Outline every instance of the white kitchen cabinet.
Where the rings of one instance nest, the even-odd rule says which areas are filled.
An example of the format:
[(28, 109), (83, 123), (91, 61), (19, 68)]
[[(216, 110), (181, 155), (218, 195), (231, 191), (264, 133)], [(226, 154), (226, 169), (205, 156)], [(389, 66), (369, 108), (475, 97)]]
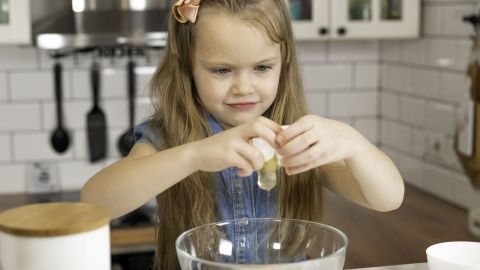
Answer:
[(419, 36), (420, 20), (420, 0), (286, 0), (289, 7), (292, 23), (294, 33), (297, 40), (316, 40), (329, 39), (333, 40), (354, 39), (379, 39), (402, 38), (413, 38)]
[(15, 44), (31, 44), (31, 27), (30, 4), (30, 0), (0, 0), (0, 45)]
[(54, 16), (66, 13), (67, 12), (71, 12), (71, 5), (70, 1), (64, 0), (61, 1), (57, 0), (0, 0), (0, 45), (33, 45), (32, 33), (35, 23), (47, 20)]
[(330, 25), (329, 14), (330, 16), (329, 7), (329, 0), (287, 0), (287, 4), (288, 4), (292, 21), (292, 26), (296, 39), (302, 40), (327, 38)]

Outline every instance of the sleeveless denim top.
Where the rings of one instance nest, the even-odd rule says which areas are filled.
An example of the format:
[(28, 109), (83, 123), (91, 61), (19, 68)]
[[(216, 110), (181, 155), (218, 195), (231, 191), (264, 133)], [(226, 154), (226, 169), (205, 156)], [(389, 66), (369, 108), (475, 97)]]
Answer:
[[(255, 249), (249, 246), (249, 243), (254, 243), (256, 239), (245, 239), (246, 227), (248, 224), (248, 218), (268, 218), (275, 217), (275, 213), (277, 201), (277, 187), (268, 192), (259, 188), (257, 182), (257, 174), (255, 171), (251, 176), (245, 177), (241, 177), (237, 176), (237, 169), (233, 167), (215, 173), (215, 185), (216, 202), (218, 211), (218, 218), (223, 221), (230, 220), (238, 220), (231, 231), (227, 231), (228, 237), (236, 243), (233, 248), (235, 263), (245, 264), (252, 263), (260, 258), (254, 259), (260, 254), (256, 254)], [(158, 143), (161, 135), (154, 131), (150, 126), (150, 122), (146, 121), (135, 127), (134, 131), (136, 143), (149, 143), (160, 151), (161, 146)], [(212, 117), (208, 115), (208, 122), (211, 128), (213, 135), (224, 131), (220, 124)]]

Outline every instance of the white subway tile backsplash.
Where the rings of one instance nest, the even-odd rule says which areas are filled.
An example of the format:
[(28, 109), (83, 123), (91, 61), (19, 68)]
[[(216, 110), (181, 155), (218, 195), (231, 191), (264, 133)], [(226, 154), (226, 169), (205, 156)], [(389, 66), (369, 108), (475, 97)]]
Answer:
[[(50, 143), (51, 132), (44, 132), (40, 133), (32, 133), (26, 134), (20, 133), (13, 135), (14, 157), (14, 161), (27, 161), (50, 160), (67, 160), (73, 157), (72, 145), (71, 144), (65, 153), (59, 154), (54, 151)], [(75, 140), (73, 139), (74, 133), (70, 133), (70, 143)]]
[(129, 125), (128, 118), (128, 104), (126, 100), (106, 100), (103, 107), (109, 127), (114, 127), (125, 128)]
[(459, 105), (462, 103), (467, 91), (469, 92), (471, 84), (469, 77), (467, 77), (465, 73), (457, 74), (459, 73), (446, 72), (441, 73), (440, 94), (440, 98), (445, 101), (453, 102)]
[(7, 46), (2, 46), (0, 50), (0, 70), (7, 70), (26, 69), (30, 69), (34, 68), (34, 69), (38, 67), (37, 60), (37, 50), (33, 48), (29, 47)]
[(150, 99), (146, 97), (139, 97), (136, 99), (135, 108), (135, 120), (134, 122), (138, 124), (139, 123), (143, 122), (146, 118), (151, 116), (154, 112)]
[(75, 135), (73, 135), (72, 148), (73, 148), (74, 156), (75, 159), (84, 160), (88, 159), (88, 152), (87, 133), (86, 129), (81, 129), (83, 130), (76, 130), (71, 132)]
[(326, 107), (327, 105), (326, 100), (326, 96), (325, 94), (312, 92), (307, 92), (306, 94), (306, 98), (309, 111), (309, 113), (315, 114), (324, 117), (326, 116)]
[(351, 61), (374, 60), (378, 60), (379, 45), (378, 41), (367, 41), (351, 42), (340, 41), (336, 42), (329, 42), (329, 53), (327, 56), (328, 60), (333, 61)]
[(472, 44), (472, 42), (468, 39), (464, 39), (466, 40), (457, 40), (457, 49), (456, 60), (457, 58), (456, 64), (452, 67), (461, 71), (465, 70), (469, 63), (470, 55)]
[(12, 104), (0, 104), (0, 131), (17, 131), (36, 130), (40, 129), (40, 106), (35, 103), (16, 103)]
[(429, 39), (425, 41), (428, 49), (427, 52), (427, 64), (429, 65), (443, 68), (444, 67), (448, 68), (456, 65), (457, 59), (457, 41), (449, 39)]
[(108, 131), (108, 141), (107, 156), (110, 158), (120, 158), (121, 156), (118, 145), (120, 136), (122, 136), (125, 131), (127, 131), (127, 127), (123, 128), (110, 128)]
[(425, 64), (426, 60), (426, 53), (427, 51), (426, 44), (425, 40), (419, 39), (415, 39), (417, 40), (413, 40), (407, 41), (402, 43), (402, 62), (410, 64), (421, 64), (419, 65)]
[(7, 91), (7, 77), (6, 73), (2, 72), (0, 72), (0, 102), (6, 101), (8, 96)]
[(454, 144), (454, 138), (450, 136), (449, 135), (444, 142), (443, 151), (444, 158), (446, 165), (457, 170), (458, 171), (463, 171), (462, 166), (459, 160), (455, 151)]
[(354, 75), (354, 87), (359, 88), (374, 88), (378, 86), (378, 71), (379, 69), (377, 64), (357, 64), (356, 66), (355, 64)]
[(414, 128), (413, 131), (412, 148), (411, 146), (410, 152), (416, 156), (416, 157), (420, 158), (424, 156), (426, 152), (426, 144), (427, 136), (425, 131), (421, 129)]
[[(473, 7), (478, 5), (477, 1), (423, 0), (423, 21), (422, 32), (424, 36), (417, 40), (405, 41), (387, 41), (381, 43), (381, 87), (385, 89), (381, 91), (381, 142), (388, 153), (394, 153), (396, 163), (406, 182), (465, 207), (480, 205), (480, 196), (469, 184), (454, 150), (454, 134), (457, 108), (469, 89), (469, 82), (464, 74), (468, 61), (472, 43), (468, 36), (472, 34), (472, 27), (462, 21), (462, 16), (474, 13)], [(400, 122), (396, 122), (396, 116), (400, 105)], [(404, 145), (410, 145), (409, 149), (404, 149)], [(412, 129), (410, 135), (408, 129)]]
[(381, 117), (384, 117), (394, 119), (400, 119), (400, 99), (398, 95), (393, 94), (386, 92), (380, 92), (380, 113)]
[(400, 115), (400, 119), (403, 121), (413, 125), (422, 126), (425, 120), (425, 102), (423, 99), (415, 98), (407, 96), (401, 97)]
[(58, 163), (59, 170), (59, 174), (61, 181), (61, 186), (62, 190), (69, 191), (76, 191), (80, 190), (87, 181), (94, 175), (104, 167), (104, 163), (99, 163), (91, 164), (86, 161), (82, 161), (78, 161), (62, 162)]
[(358, 120), (354, 121), (354, 127), (371, 142), (375, 144), (377, 144), (379, 140), (378, 131), (378, 125), (379, 123), (377, 119), (360, 119), (362, 120)]
[[(52, 71), (19, 71), (10, 73), (10, 87), (11, 99), (15, 101), (28, 100), (52, 100), (54, 96), (54, 79)], [(62, 75), (62, 94), (64, 98), (70, 98), (70, 77), (68, 72), (64, 72)]]
[[(100, 87), (99, 89), (101, 98), (116, 97), (121, 97), (125, 98), (127, 95), (127, 78), (126, 71), (121, 69), (113, 68), (102, 68), (100, 75)], [(91, 78), (89, 70), (83, 70), (79, 71), (73, 71), (73, 94), (75, 98), (92, 98), (92, 85)]]
[(384, 88), (406, 92), (410, 91), (411, 86), (409, 79), (409, 71), (405, 68), (400, 66), (396, 66), (388, 64), (382, 64), (382, 71), (381, 86)]
[(467, 38), (474, 34), (473, 28), (463, 22), (463, 16), (471, 14), (476, 11), (474, 5), (468, 4), (468, 3), (463, 5), (459, 3), (460, 4), (454, 5), (444, 6), (443, 9), (444, 9), (443, 13), (445, 22), (443, 28), (444, 29), (443, 34), (447, 36), (462, 37)]
[(400, 150), (409, 151), (412, 139), (412, 129), (405, 125), (386, 120), (382, 120), (381, 123), (381, 134), (380, 141), (386, 145), (394, 147)]
[(426, 163), (424, 167), (425, 171), (425, 180), (424, 184), (428, 191), (436, 195), (449, 201), (453, 199), (453, 184), (451, 175), (450, 171), (435, 165), (430, 164)]
[(337, 117), (354, 116), (376, 116), (377, 112), (377, 102), (378, 94), (375, 92), (367, 92), (363, 93), (333, 93), (329, 95), (328, 100), (329, 104), (329, 108), (328, 115)]
[(426, 178), (425, 173), (425, 162), (418, 158), (412, 157), (408, 155), (401, 153), (397, 153), (397, 162), (396, 164), (404, 181), (411, 185), (422, 189), (425, 188), (425, 181)]
[[(66, 129), (82, 129), (86, 127), (86, 121), (87, 113), (91, 110), (92, 106), (92, 101), (85, 101), (79, 100), (77, 101), (65, 101), (63, 104), (63, 121)], [(54, 102), (47, 102), (43, 104), (43, 109), (44, 113), (43, 118), (44, 125), (46, 130), (51, 130), (57, 126), (56, 117), (56, 110)], [(103, 110), (103, 102), (101, 105)]]
[(401, 42), (399, 42), (395, 40), (396, 41), (385, 41), (381, 42), (380, 46), (381, 50), (380, 52), (381, 54), (381, 60), (386, 61), (393, 61), (397, 62), (401, 61), (402, 57), (402, 51)]
[(438, 35), (442, 34), (443, 29), (445, 20), (444, 21), (443, 14), (443, 7), (439, 6), (427, 6), (429, 5), (425, 6), (424, 5), (422, 17), (423, 22), (422, 27), (423, 25), (423, 33), (426, 34), (434, 35)]
[(480, 205), (480, 190), (475, 190), (472, 185), (469, 178), (463, 174), (453, 172), (451, 173), (452, 179), (452, 183), (454, 181), (452, 198), (454, 202), (466, 208), (478, 208)]
[(136, 96), (139, 97), (148, 97), (149, 93), (149, 84), (151, 79), (154, 74), (156, 67), (152, 66), (138, 66), (140, 67), (136, 67), (135, 71), (136, 77)]
[(426, 104), (425, 119), (425, 126), (426, 128), (452, 135), (454, 134), (456, 119), (455, 109), (452, 105), (442, 104), (435, 102), (429, 102)]
[[(394, 159), (406, 182), (465, 204), (471, 203), (478, 194), (473, 192), (464, 179), (454, 152), (447, 146), (453, 144), (454, 110), (465, 87), (464, 72), (471, 44), (466, 35), (459, 39), (453, 25), (441, 15), (451, 7), (461, 7), (470, 6), (464, 1), (454, 2), (450, 1), (428, 1), (424, 8), (424, 23), (423, 32), (428, 36), (417, 40), (397, 41), (304, 42), (297, 45), (299, 58), (302, 64), (308, 104), (312, 112), (351, 124), (374, 143), (380, 140), (384, 145), (385, 152)], [(56, 124), (51, 69), (53, 62), (44, 52), (34, 49), (0, 48), (0, 116), (0, 145), (0, 149), (9, 149), (0, 153), (0, 193), (25, 192), (25, 163), (39, 160), (53, 160), (58, 162), (63, 190), (79, 190), (86, 180), (106, 165), (118, 161), (117, 139), (128, 126), (126, 87), (125, 59), (119, 59), (112, 62), (108, 59), (100, 59), (104, 68), (102, 79), (102, 107), (107, 116), (108, 130), (108, 159), (94, 164), (88, 163), (85, 121), (86, 115), (92, 106), (89, 72), (92, 57), (88, 54), (79, 56), (77, 60), (67, 58), (60, 60), (65, 64), (64, 95), (65, 124), (72, 134), (72, 145), (65, 155), (59, 156), (50, 147), (50, 134)], [(147, 85), (163, 52), (155, 53), (150, 62), (139, 58), (137, 70), (137, 109), (135, 123), (139, 122), (152, 113)], [(430, 144), (425, 141), (432, 134), (440, 134), (442, 138), (440, 155), (442, 163), (434, 159), (422, 159)], [(425, 102), (425, 113), (422, 121), (422, 106)], [(384, 89), (378, 94), (379, 82)], [(470, 194), (462, 197), (461, 193)], [(462, 27), (470, 28), (462, 23)]]
[(351, 65), (347, 64), (333, 64), (329, 65), (303, 65), (303, 72), (305, 87), (308, 90), (320, 90), (343, 89), (350, 89), (352, 86), (352, 69)]
[(11, 161), (11, 145), (10, 136), (7, 134), (0, 134), (0, 162), (6, 162)]
[(411, 83), (413, 90), (413, 92), (419, 95), (432, 98), (436, 98), (440, 96), (439, 91), (440, 74), (438, 71), (422, 69), (415, 69), (410, 72), (411, 79)]
[(22, 164), (0, 164), (0, 194), (26, 193), (27, 188), (26, 181), (26, 166)]
[(312, 42), (302, 42), (297, 44), (297, 49), (299, 61), (303, 63), (306, 62), (319, 62), (326, 61), (327, 57), (327, 47), (326, 43)]

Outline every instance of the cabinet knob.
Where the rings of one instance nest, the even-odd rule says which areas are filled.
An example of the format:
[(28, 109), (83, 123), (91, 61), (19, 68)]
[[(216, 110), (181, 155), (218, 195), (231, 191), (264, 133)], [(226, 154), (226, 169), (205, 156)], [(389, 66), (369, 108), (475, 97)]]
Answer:
[(319, 32), (320, 35), (327, 35), (329, 33), (329, 29), (326, 27), (321, 27), (318, 32)]
[(338, 35), (343, 36), (347, 33), (347, 29), (344, 27), (339, 27), (337, 30)]

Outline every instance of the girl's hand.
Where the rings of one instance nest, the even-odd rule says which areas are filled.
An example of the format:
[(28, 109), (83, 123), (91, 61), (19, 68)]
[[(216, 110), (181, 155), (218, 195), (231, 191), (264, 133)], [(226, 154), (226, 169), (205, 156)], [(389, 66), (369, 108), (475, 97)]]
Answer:
[(261, 169), (264, 163), (264, 158), (260, 151), (250, 144), (250, 139), (256, 137), (260, 137), (264, 139), (276, 148), (275, 138), (281, 129), (279, 125), (269, 119), (264, 117), (260, 117), (255, 120), (245, 124), (232, 128), (220, 133), (193, 143), (194, 166), (199, 170), (210, 172), (216, 172), (231, 167), (238, 167), (238, 175), (244, 177), (252, 174), (253, 171)]
[(279, 145), (277, 152), (282, 156), (281, 161), (281, 165), (285, 167), (285, 171), (289, 175), (300, 173), (322, 165), (354, 157), (359, 151), (359, 146), (361, 143), (362, 137), (355, 129), (344, 123), (337, 121), (320, 117), (315, 115), (308, 115), (303, 117), (278, 134), (276, 141)]

